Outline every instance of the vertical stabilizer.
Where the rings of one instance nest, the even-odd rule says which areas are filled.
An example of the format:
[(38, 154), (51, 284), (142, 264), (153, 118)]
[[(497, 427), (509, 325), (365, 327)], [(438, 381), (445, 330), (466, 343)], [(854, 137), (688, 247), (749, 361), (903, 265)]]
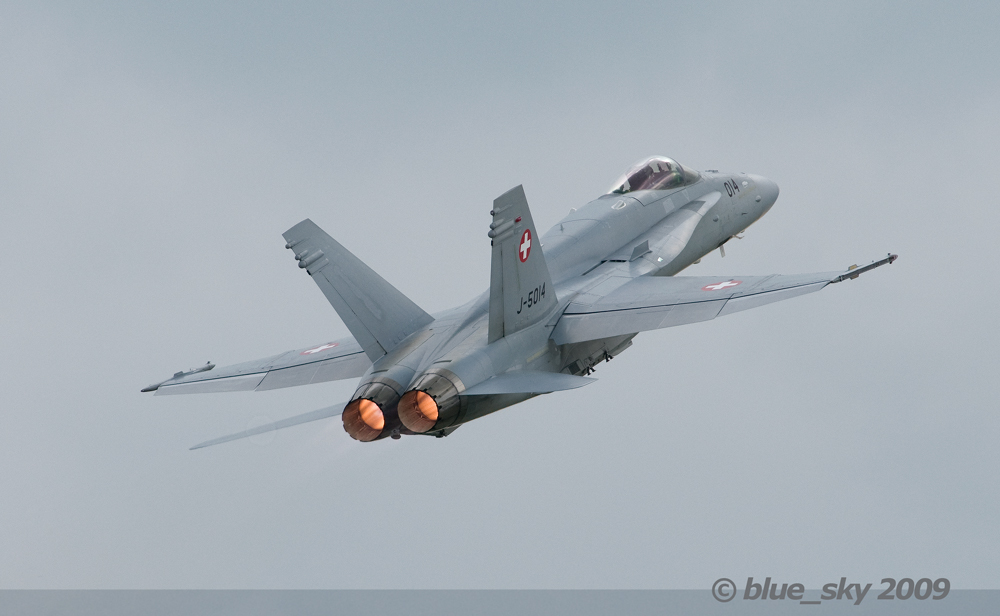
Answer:
[(532, 219), (522, 186), (518, 185), (494, 200), (492, 213), (493, 219), (489, 235), (492, 239), (492, 254), (488, 341), (492, 342), (504, 336), (512, 334), (537, 322), (547, 315), (557, 302), (550, 275), (544, 259), (539, 237)]
[(394, 348), (409, 335), (431, 322), (433, 318), (341, 245), (310, 220), (306, 219), (284, 233), (287, 248), (293, 250), (300, 267), (306, 269), (370, 359), (373, 362)]

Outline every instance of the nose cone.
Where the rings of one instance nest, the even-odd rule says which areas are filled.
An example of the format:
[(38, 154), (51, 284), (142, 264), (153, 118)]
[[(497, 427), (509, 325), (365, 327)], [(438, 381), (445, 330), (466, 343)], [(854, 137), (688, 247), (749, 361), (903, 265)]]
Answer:
[(757, 190), (756, 195), (760, 197), (760, 201), (758, 203), (761, 208), (761, 215), (769, 210), (773, 206), (777, 199), (779, 194), (779, 189), (776, 183), (769, 179), (763, 176), (751, 175)]

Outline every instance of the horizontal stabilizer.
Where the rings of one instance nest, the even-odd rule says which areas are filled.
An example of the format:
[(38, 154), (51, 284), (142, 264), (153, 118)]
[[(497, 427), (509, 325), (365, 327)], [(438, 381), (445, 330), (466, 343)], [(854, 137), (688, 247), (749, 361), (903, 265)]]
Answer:
[(250, 437), (272, 431), (318, 420), (340, 415), (347, 403), (342, 403), (314, 411), (243, 431), (214, 439), (198, 444), (190, 448), (192, 450)]
[(569, 375), (570, 374), (533, 371), (517, 371), (503, 374), (493, 377), (463, 392), (462, 395), (532, 394), (537, 394), (574, 389), (584, 386), (596, 381), (598, 379)]

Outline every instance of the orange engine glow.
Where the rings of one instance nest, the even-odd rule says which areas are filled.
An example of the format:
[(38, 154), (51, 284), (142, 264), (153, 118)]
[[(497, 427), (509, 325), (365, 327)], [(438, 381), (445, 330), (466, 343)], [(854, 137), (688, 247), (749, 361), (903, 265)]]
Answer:
[(360, 441), (372, 441), (380, 435), (385, 425), (385, 420), (383, 412), (375, 402), (365, 399), (358, 399), (349, 403), (345, 409), (342, 416), (345, 431), (353, 438)]
[(377, 404), (369, 400), (362, 399), (359, 406), (360, 416), (366, 425), (373, 429), (381, 431), (385, 426), (384, 416)]
[(423, 433), (434, 427), (439, 415), (439, 408), (434, 399), (428, 393), (412, 390), (405, 393), (401, 398), (398, 406), (400, 421), (410, 430), (417, 433)]

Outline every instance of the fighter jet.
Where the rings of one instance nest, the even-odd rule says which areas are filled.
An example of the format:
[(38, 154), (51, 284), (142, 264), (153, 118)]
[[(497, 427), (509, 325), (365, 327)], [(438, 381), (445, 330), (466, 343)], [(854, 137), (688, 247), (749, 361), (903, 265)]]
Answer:
[(779, 196), (777, 184), (764, 177), (743, 173), (697, 172), (661, 155), (639, 161), (616, 180), (609, 191), (567, 215), (544, 235), (538, 234), (521, 185), (494, 199), (488, 232), (492, 253), (490, 288), (466, 304), (434, 315), (428, 314), (307, 218), (284, 233), (285, 246), (317, 285), (353, 336), (215, 370), (211, 363), (142, 389), (159, 395), (212, 392), (259, 391), (360, 377), (359, 385), (349, 401), (195, 445), (196, 449), (341, 414), (346, 434), (362, 442), (412, 435), (447, 436), (465, 423), (539, 395), (591, 385), (594, 367), (628, 349), (639, 332), (705, 321), (820, 290), (896, 260), (896, 255), (844, 271), (789, 275), (709, 277), (675, 275), (723, 246), (768, 212)]

